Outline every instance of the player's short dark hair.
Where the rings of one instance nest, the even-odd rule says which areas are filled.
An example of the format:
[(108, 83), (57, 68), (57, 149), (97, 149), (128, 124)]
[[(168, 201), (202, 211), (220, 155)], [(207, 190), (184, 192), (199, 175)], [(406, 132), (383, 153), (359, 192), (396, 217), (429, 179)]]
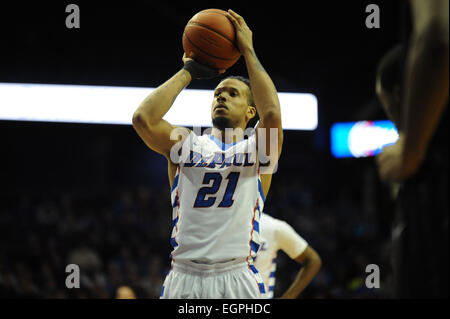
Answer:
[[(223, 80), (233, 79), (238, 80), (246, 84), (249, 90), (249, 97), (248, 104), (256, 108), (251, 88), (251, 84), (249, 79), (245, 77), (241, 76), (233, 75), (234, 76), (229, 76)], [(254, 128), (257, 123), (259, 120), (259, 115), (256, 109), (256, 113), (255, 115), (252, 119), (251, 118), (247, 124), (246, 128)]]
[(403, 44), (398, 44), (387, 52), (382, 58), (379, 63), (377, 69), (377, 78), (380, 82), (381, 87), (382, 89), (392, 93), (396, 86), (402, 88), (403, 82), (403, 78), (405, 59), (405, 52)]

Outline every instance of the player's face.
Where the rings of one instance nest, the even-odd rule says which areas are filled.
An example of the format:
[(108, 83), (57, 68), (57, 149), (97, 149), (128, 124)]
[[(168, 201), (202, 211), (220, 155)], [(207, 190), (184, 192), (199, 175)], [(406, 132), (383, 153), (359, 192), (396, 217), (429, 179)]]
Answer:
[(245, 127), (246, 121), (246, 114), (248, 107), (249, 109), (248, 89), (247, 85), (241, 81), (236, 79), (226, 79), (217, 86), (214, 92), (214, 97), (211, 110), (211, 114), (214, 126), (218, 126), (220, 128), (231, 127), (229, 128)]

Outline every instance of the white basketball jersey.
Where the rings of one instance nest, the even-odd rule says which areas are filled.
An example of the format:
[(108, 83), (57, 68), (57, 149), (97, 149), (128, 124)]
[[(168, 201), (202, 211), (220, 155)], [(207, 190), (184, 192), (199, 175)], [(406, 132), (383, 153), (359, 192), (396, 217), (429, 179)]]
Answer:
[(171, 195), (173, 210), (173, 227), (171, 241), (173, 248), (171, 255), (174, 262), (186, 260), (208, 264), (224, 262), (232, 260), (246, 260), (250, 267), (260, 245), (259, 230), (259, 219), (265, 200), (259, 173), (259, 165), (256, 159), (256, 134), (252, 135), (247, 139), (231, 144), (224, 144), (210, 135), (198, 136), (192, 131), (183, 143), (183, 161), (178, 165), (171, 191)]
[(276, 262), (277, 254), (280, 249), (286, 253), (290, 258), (294, 259), (301, 255), (309, 244), (299, 235), (295, 231), (290, 225), (283, 221), (274, 218), (264, 213), (263, 213), (260, 220), (261, 238), (261, 247), (254, 261), (254, 265), (260, 273), (264, 283), (266, 293), (268, 298), (273, 298), (275, 282)]

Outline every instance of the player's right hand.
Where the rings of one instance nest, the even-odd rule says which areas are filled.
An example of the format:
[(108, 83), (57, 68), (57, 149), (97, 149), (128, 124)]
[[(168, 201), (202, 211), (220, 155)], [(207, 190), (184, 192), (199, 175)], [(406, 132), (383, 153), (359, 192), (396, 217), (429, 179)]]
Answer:
[(183, 68), (187, 70), (191, 75), (192, 79), (210, 79), (216, 77), (221, 74), (225, 73), (225, 69), (218, 70), (199, 63), (194, 60), (194, 57), (192, 53), (188, 58), (186, 55), (186, 53), (184, 53), (182, 60), (184, 64)]
[(253, 47), (252, 32), (245, 21), (244, 18), (232, 10), (230, 8), (226, 14), (228, 18), (234, 26), (236, 31), (236, 38), (237, 44), (239, 48), (240, 53), (245, 56), (247, 52), (253, 52)]

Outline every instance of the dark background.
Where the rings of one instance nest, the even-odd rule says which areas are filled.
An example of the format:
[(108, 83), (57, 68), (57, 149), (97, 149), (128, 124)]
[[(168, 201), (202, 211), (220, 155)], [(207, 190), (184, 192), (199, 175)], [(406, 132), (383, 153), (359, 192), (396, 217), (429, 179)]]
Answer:
[[(407, 14), (403, 1), (354, 1), (269, 2), (129, 1), (120, 3), (76, 1), (80, 8), (80, 29), (67, 29), (65, 25), (67, 0), (56, 3), (18, 2), (0, 7), (0, 82), (48, 83), (156, 87), (180, 70), (183, 52), (181, 40), (184, 25), (196, 12), (208, 8), (232, 9), (242, 15), (253, 32), (253, 40), (256, 53), (280, 92), (309, 92), (318, 97), (319, 125), (315, 131), (285, 131), (284, 151), (265, 206), (265, 212), (289, 222), (321, 255), (324, 263), (320, 273), (303, 294), (303, 298), (388, 298), (390, 293), (389, 236), (392, 203), (389, 198), (388, 187), (379, 181), (373, 159), (334, 159), (330, 153), (329, 130), (333, 122), (386, 119), (374, 93), (374, 80), (377, 63), (386, 51), (402, 39), (401, 25)], [(2, 246), (0, 253), (0, 291), (2, 296), (58, 298), (74, 297), (111, 298), (119, 284), (128, 284), (135, 289), (139, 297), (156, 298), (169, 265), (171, 212), (165, 159), (147, 148), (130, 126), (41, 123), (0, 121), (1, 151), (1, 177), (0, 230)], [(300, 266), (280, 252), (275, 295), (279, 296), (290, 284)], [(85, 265), (80, 290), (65, 289), (65, 266), (74, 260)], [(366, 264), (380, 265), (382, 288), (370, 290), (364, 286)], [(371, 3), (378, 4), (381, 15), (380, 29), (367, 29), (365, 7)], [(219, 80), (193, 81), (188, 88), (213, 89)], [(241, 58), (226, 74), (246, 75), (245, 62)]]

